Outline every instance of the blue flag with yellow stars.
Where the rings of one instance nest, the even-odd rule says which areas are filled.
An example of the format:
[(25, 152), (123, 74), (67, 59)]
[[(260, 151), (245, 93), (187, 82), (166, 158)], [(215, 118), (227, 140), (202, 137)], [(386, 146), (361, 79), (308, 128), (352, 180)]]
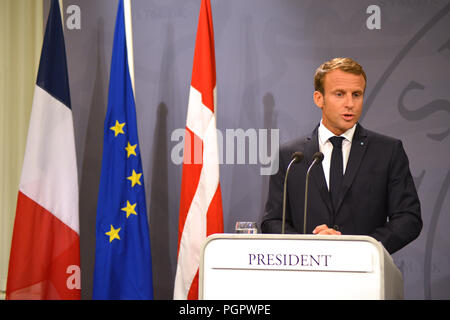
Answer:
[(102, 166), (97, 208), (96, 233), (96, 245), (93, 296), (94, 299), (153, 299), (152, 267), (149, 232), (146, 206), (144, 182), (138, 137), (134, 96), (128, 63), (123, 0), (120, 0), (117, 14), (112, 55), (107, 113), (105, 118)]

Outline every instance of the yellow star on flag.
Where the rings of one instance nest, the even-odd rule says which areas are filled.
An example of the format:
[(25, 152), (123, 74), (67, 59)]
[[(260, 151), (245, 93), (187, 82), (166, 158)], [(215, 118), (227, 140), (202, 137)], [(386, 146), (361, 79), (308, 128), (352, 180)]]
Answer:
[(136, 204), (135, 202), (132, 206), (128, 200), (127, 201), (127, 206), (123, 208), (121, 208), (121, 210), (126, 212), (126, 216), (127, 218), (131, 215), (129, 214), (137, 215), (137, 214), (135, 210)]
[(109, 128), (114, 131), (115, 135), (116, 138), (117, 136), (117, 135), (121, 133), (124, 134), (123, 127), (125, 126), (125, 122), (123, 123), (119, 123), (118, 120), (116, 120), (115, 125)]
[(131, 176), (127, 177), (127, 179), (131, 181), (132, 186), (133, 188), (136, 183), (140, 185), (141, 185), (140, 178), (142, 174), (143, 173), (136, 173), (134, 169)]
[(111, 225), (111, 231), (104, 233), (109, 236), (109, 240), (110, 244), (114, 239), (116, 239), (120, 240), (119, 231), (122, 229), (120, 228), (114, 229), (113, 225)]
[(125, 149), (127, 152), (127, 158), (128, 158), (132, 155), (136, 156), (136, 150), (137, 144), (133, 145), (129, 144), (131, 143), (129, 141), (128, 144), (126, 148)]

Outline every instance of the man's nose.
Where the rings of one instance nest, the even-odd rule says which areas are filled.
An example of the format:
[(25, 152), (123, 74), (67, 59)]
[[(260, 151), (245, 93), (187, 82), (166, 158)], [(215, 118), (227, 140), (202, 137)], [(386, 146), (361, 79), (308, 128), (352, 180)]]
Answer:
[(348, 108), (353, 108), (354, 106), (354, 100), (353, 100), (354, 98), (352, 93), (348, 93), (347, 95), (346, 93), (346, 97), (345, 106)]

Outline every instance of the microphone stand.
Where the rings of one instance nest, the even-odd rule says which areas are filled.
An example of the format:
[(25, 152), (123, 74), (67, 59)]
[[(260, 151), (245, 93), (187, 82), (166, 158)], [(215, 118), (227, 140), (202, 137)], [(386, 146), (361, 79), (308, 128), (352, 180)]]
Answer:
[(303, 229), (303, 234), (306, 234), (306, 228), (307, 210), (308, 190), (309, 182), (308, 184), (310, 171), (315, 164), (317, 163), (321, 163), (324, 157), (323, 153), (319, 152), (316, 152), (313, 156), (313, 161), (309, 167), (306, 174), (305, 185), (304, 205), (304, 210)]
[(292, 159), (289, 164), (287, 168), (285, 177), (284, 181), (283, 200), (282, 220), (282, 229), (281, 233), (284, 234), (285, 232), (285, 220), (286, 202), (286, 198), (287, 180), (290, 168), (291, 168), (292, 164), (299, 162), (303, 159), (304, 155), (300, 152), (295, 152), (292, 157)]

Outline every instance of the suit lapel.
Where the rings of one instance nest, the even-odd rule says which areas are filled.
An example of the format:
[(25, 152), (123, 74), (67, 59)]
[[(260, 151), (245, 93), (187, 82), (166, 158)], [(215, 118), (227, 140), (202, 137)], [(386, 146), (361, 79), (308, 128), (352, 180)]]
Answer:
[[(328, 209), (330, 214), (332, 214), (332, 207), (331, 200), (326, 183), (323, 168), (321, 163), (318, 165), (314, 165), (310, 172), (310, 180), (314, 180), (315, 184), (316, 184), (320, 194), (323, 201), (326, 205)], [(308, 162), (308, 167), (312, 162), (312, 158), (315, 153), (319, 151), (318, 136), (318, 125), (312, 133), (311, 136), (307, 137), (307, 141), (305, 150), (306, 152), (305, 157)]]
[(364, 155), (367, 148), (367, 134), (365, 129), (358, 123), (352, 140), (352, 144), (350, 153), (345, 172), (343, 179), (338, 205), (336, 211), (338, 213), (347, 192), (351, 186), (358, 171), (362, 160)]

